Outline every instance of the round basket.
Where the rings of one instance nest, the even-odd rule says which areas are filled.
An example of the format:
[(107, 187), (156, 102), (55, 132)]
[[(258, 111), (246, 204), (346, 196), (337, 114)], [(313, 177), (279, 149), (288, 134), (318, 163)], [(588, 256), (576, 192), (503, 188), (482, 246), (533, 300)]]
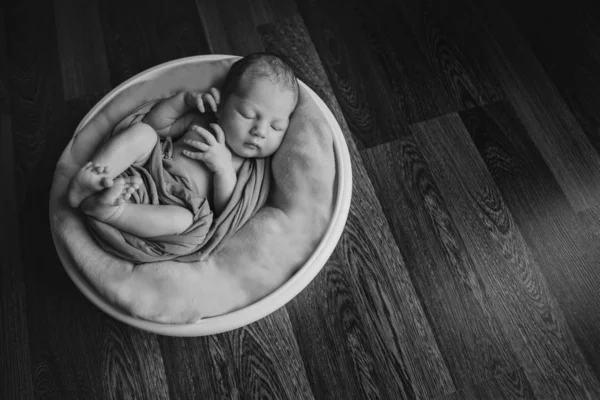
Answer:
[[(290, 279), (261, 300), (235, 311), (213, 317), (205, 318), (197, 322), (188, 324), (173, 324), (154, 322), (135, 317), (126, 313), (106, 300), (86, 281), (81, 272), (66, 253), (63, 247), (56, 237), (54, 226), (52, 226), (52, 233), (59, 257), (67, 273), (79, 290), (93, 303), (109, 315), (127, 324), (148, 331), (169, 336), (199, 336), (219, 333), (235, 329), (251, 323), (266, 316), (283, 306), (307, 286), (323, 267), (332, 253), (343, 231), (350, 206), (352, 191), (352, 172), (349, 152), (341, 128), (329, 109), (314, 91), (301, 81), (299, 82), (322, 112), (332, 132), (336, 167), (336, 175), (334, 191), (334, 209), (331, 219), (324, 235), (312, 254)], [(76, 130), (78, 132), (101, 111), (104, 106), (124, 91), (140, 82), (150, 80), (155, 76), (167, 73), (174, 68), (188, 63), (198, 64), (235, 57), (230, 55), (204, 55), (180, 59), (162, 64), (142, 72), (116, 87), (94, 106), (82, 120)]]

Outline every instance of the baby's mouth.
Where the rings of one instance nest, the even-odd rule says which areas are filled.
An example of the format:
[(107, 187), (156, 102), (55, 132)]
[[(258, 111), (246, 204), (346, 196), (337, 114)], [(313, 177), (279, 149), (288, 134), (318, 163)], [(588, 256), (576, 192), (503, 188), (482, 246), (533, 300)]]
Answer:
[(253, 142), (246, 142), (244, 145), (247, 147), (254, 149), (259, 149), (260, 147), (259, 145)]

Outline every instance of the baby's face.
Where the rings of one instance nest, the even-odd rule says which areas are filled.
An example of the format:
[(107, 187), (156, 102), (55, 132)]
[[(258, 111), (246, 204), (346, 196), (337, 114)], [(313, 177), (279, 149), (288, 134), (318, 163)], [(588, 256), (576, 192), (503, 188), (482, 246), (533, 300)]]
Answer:
[(292, 92), (266, 79), (259, 79), (250, 83), (242, 84), (237, 91), (228, 96), (218, 113), (219, 124), (225, 132), (227, 144), (234, 153), (245, 158), (260, 158), (272, 155), (277, 149), (281, 143), (289, 124), (289, 118), (295, 107), (295, 98)]

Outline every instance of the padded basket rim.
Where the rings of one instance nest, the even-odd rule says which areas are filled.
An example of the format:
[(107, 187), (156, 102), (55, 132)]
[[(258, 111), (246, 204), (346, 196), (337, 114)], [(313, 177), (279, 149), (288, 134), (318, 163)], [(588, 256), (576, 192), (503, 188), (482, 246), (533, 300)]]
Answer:
[[(51, 233), (60, 260), (69, 277), (83, 294), (87, 298), (102, 310), (116, 319), (129, 325), (154, 333), (171, 336), (201, 336), (215, 334), (237, 329), (265, 317), (285, 305), (309, 284), (323, 267), (334, 250), (343, 232), (350, 206), (352, 193), (352, 169), (349, 151), (340, 126), (329, 109), (320, 97), (303, 82), (299, 80), (300, 84), (316, 103), (332, 130), (337, 176), (337, 183), (334, 209), (327, 230), (315, 250), (304, 264), (283, 284), (261, 300), (234, 311), (217, 316), (204, 318), (197, 322), (186, 324), (172, 324), (149, 321), (129, 315), (99, 295), (95, 289), (89, 285), (78, 269), (72, 262), (56, 238), (52, 221), (52, 206), (50, 209)], [(97, 114), (100, 109), (120, 93), (139, 81), (151, 79), (153, 75), (161, 73), (175, 66), (221, 60), (240, 56), (212, 54), (187, 57), (167, 62), (145, 70), (122, 83), (105, 95), (83, 118), (75, 131), (74, 136)]]

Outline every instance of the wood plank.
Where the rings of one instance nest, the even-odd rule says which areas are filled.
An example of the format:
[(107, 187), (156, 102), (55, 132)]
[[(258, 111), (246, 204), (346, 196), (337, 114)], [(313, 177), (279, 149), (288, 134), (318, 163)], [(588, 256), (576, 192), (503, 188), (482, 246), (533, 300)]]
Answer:
[(95, 93), (104, 94), (110, 90), (110, 79), (103, 36), (98, 14), (96, 0), (90, 1), (84, 3), (76, 0), (54, 0), (54, 12), (56, 20), (56, 30), (61, 67), (63, 91), (67, 100)]
[[(211, 53), (220, 54), (230, 54), (244, 56), (252, 53), (264, 51), (259, 36), (256, 31), (257, 21), (253, 20), (252, 16), (255, 15), (251, 1), (226, 0), (196, 0), (196, 4), (204, 29)], [(244, 19), (239, 17), (244, 15)]]
[(518, 365), (495, 312), (495, 306), (486, 293), (479, 272), (468, 254), (456, 224), (449, 212), (447, 202), (438, 189), (414, 139), (409, 137), (363, 151), (363, 158), (373, 184), (396, 241), (404, 253), (407, 267), (425, 310), (455, 385), (459, 390), (503, 373), (514, 370)]
[(9, 97), (9, 91), (8, 87), (9, 83), (9, 61), (7, 51), (7, 31), (6, 33), (7, 7), (3, 2), (0, 6), (0, 80), (0, 108), (6, 115), (9, 111), (9, 106), (10, 102)]
[(52, 16), (52, 9), (45, 5), (39, 8), (35, 14), (30, 11), (38, 7), (37, 0), (30, 0), (29, 2), (15, 3), (5, 17), (6, 29), (10, 34), (8, 45), (11, 65), (9, 79), (12, 118), (17, 204), (21, 204), (24, 197), (24, 188), (37, 179), (32, 172), (40, 162), (47, 142), (47, 132), (42, 129), (42, 124), (56, 121), (54, 117), (57, 106), (63, 101), (58, 64), (54, 22)]
[(139, 0), (124, 2), (114, 0), (98, 1), (98, 9), (103, 32), (110, 77), (111, 85), (116, 86), (137, 73), (161, 63), (184, 57), (209, 53), (209, 48), (202, 30), (200, 18), (192, 0), (179, 1), (175, 2), (164, 0), (150, 2)]
[(543, 159), (527, 135), (514, 110), (507, 103), (499, 103), (482, 108), (470, 110), (460, 114), (462, 120), (473, 140), (531, 250), (553, 294), (561, 308), (569, 327), (584, 356), (596, 374), (600, 378), (600, 295), (598, 291), (600, 276), (597, 272), (597, 262), (600, 256), (600, 242), (596, 233), (599, 225), (597, 216), (590, 214), (586, 221), (574, 213)]
[(302, 79), (319, 93), (340, 124), (350, 150), (353, 170), (353, 198), (345, 230), (331, 260), (311, 285), (287, 305), (303, 359), (310, 367), (307, 371), (315, 394), (327, 398), (401, 398), (430, 397), (454, 391), (454, 386), (419, 300), (411, 283), (401, 254), (393, 239), (339, 105), (327, 78), (319, 56), (301, 19), (297, 16), (259, 27), (265, 48), (285, 56)]
[[(387, 1), (360, 1), (320, 3), (307, 0), (297, 3), (342, 107), (347, 120), (360, 148), (367, 148), (393, 140), (408, 133), (408, 124), (499, 99), (501, 95), (492, 75), (478, 63), (478, 56), (470, 53), (473, 49), (471, 42), (455, 40), (450, 29), (442, 30), (440, 21), (430, 20), (433, 14), (430, 9), (425, 10), (415, 4), (404, 2), (393, 4)], [(339, 14), (340, 9), (350, 10)]]
[[(396, 398), (410, 398), (415, 396), (413, 384), (404, 374), (399, 373), (393, 377), (380, 363), (382, 354), (387, 346), (378, 343), (377, 336), (363, 311), (364, 294), (347, 277), (348, 266), (341, 263), (334, 255), (312, 283), (287, 306), (305, 364), (309, 366), (307, 373), (314, 393), (321, 399), (358, 398), (385, 399), (392, 395), (391, 387), (401, 387), (403, 391), (395, 393)], [(388, 378), (401, 380), (389, 382)]]
[(479, 272), (486, 291), (494, 304), (503, 329), (537, 397), (542, 398), (592, 398), (600, 396), (600, 385), (582, 356), (555, 298), (551, 294), (547, 283), (492, 178), (458, 115), (452, 114), (431, 121), (415, 124), (412, 128), (417, 142), (443, 197), (453, 200), (447, 203), (450, 214), (456, 223), (467, 250)]
[[(374, 16), (373, 25), (377, 26), (380, 19), (388, 31), (388, 35), (394, 38), (399, 34), (412, 36), (426, 64), (431, 71), (428, 77), (436, 77), (441, 83), (444, 90), (437, 89), (434, 96), (448, 93), (452, 101), (453, 111), (462, 110), (500, 100), (503, 96), (501, 88), (485, 58), (483, 50), (485, 44), (481, 40), (481, 29), (472, 17), (472, 12), (464, 1), (427, 0), (411, 0), (400, 2), (391, 2), (387, 0), (377, 0), (370, 3), (363, 3), (364, 13)], [(396, 39), (397, 52), (403, 53), (405, 47)], [(422, 120), (441, 115), (445, 113), (423, 115)], [(402, 19), (402, 23), (398, 23), (398, 19)], [(419, 120), (411, 119), (414, 123)], [(378, 10), (369, 13), (373, 9)]]
[[(301, 14), (333, 90), (353, 137), (359, 149), (371, 147), (394, 139), (408, 132), (408, 125), (405, 114), (400, 111), (399, 103), (415, 103), (411, 100), (402, 101), (399, 97), (402, 92), (398, 90), (394, 91), (389, 83), (389, 75), (379, 61), (379, 56), (367, 41), (359, 23), (352, 19), (356, 14), (352, 12), (339, 13), (339, 9), (346, 9), (345, 5), (341, 8), (332, 3), (305, 0), (297, 2)], [(426, 92), (432, 93), (432, 89), (425, 87)], [(405, 82), (398, 82), (397, 86), (402, 86)], [(437, 97), (431, 96), (425, 98), (432, 99)], [(405, 74), (397, 74), (398, 78)]]
[(314, 63), (320, 63), (313, 43), (308, 33), (301, 16), (297, 14), (294, 16), (271, 23), (262, 25), (257, 28), (265, 51), (274, 53), (284, 58), (290, 65), (298, 78), (307, 85), (329, 104), (335, 101), (335, 97), (331, 91), (327, 75), (322, 67), (316, 67)]
[(0, 250), (0, 376), (3, 382), (0, 386), (0, 399), (33, 399), (33, 387), (31, 373), (31, 364), (29, 348), (29, 336), (27, 326), (27, 310), (23, 272), (23, 264), (20, 256), (21, 250), (19, 238), (19, 229), (15, 191), (11, 121), (10, 115), (0, 109), (0, 179), (2, 179), (4, 189), (0, 192), (0, 241), (2, 245)]
[(470, 2), (473, 11), (487, 39), (485, 48), (486, 56), (503, 87), (506, 97), (517, 112), (527, 131), (548, 165), (575, 211), (582, 211), (596, 204), (600, 198), (600, 158), (575, 117), (552, 83), (511, 20), (501, 8), (492, 1), (487, 1), (485, 7)]
[[(214, 0), (196, 0), (196, 5), (202, 22), (204, 33), (208, 41), (210, 52), (218, 54), (230, 54), (244, 56), (252, 53), (265, 51), (258, 30), (259, 26), (271, 23), (297, 15), (298, 11), (293, 0), (245, 0), (241, 1), (233, 0), (218, 1)], [(245, 18), (240, 18), (241, 14)]]
[(44, 1), (16, 2), (10, 13), (8, 29), (11, 33), (9, 44), (11, 59), (10, 82), (15, 143), (15, 156), (17, 166), (19, 235), (22, 251), (15, 253), (23, 260), (31, 366), (35, 396), (47, 398), (122, 398), (139, 394), (147, 398), (167, 398), (164, 370), (155, 337), (115, 322), (87, 301), (68, 278), (58, 259), (50, 233), (48, 213), (48, 200), (53, 172), (58, 157), (83, 114), (83, 109), (64, 102), (52, 4)]
[(521, 368), (508, 372), (495, 377), (489, 380), (457, 392), (451, 395), (442, 397), (436, 400), (514, 400), (518, 399), (529, 400), (534, 400), (536, 398), (522, 369)]
[(600, 107), (600, 27), (598, 23), (599, 13), (592, 7), (565, 7), (559, 3), (549, 3), (540, 8), (535, 2), (525, 5), (521, 2), (507, 1), (502, 4), (508, 11), (517, 26), (530, 45), (533, 52), (556, 88), (567, 103), (581, 125), (588, 138), (598, 152), (600, 149), (600, 115), (597, 111)]
[(205, 337), (184, 339), (161, 337), (160, 341), (170, 385), (171, 399), (246, 399), (265, 398), (314, 399), (311, 390), (286, 311), (282, 308), (269, 316), (245, 327), (226, 333)]
[(17, 215), (17, 205), (15, 188), (12, 120), (10, 112), (10, 103), (8, 87), (9, 77), (9, 68), (7, 54), (7, 40), (4, 21), (7, 14), (6, 6), (3, 2), (0, 6), (0, 179), (3, 183), (3, 188), (0, 192), (0, 355), (0, 399), (33, 399), (33, 389), (27, 320), (27, 310), (23, 272), (23, 265), (20, 255), (19, 227)]

